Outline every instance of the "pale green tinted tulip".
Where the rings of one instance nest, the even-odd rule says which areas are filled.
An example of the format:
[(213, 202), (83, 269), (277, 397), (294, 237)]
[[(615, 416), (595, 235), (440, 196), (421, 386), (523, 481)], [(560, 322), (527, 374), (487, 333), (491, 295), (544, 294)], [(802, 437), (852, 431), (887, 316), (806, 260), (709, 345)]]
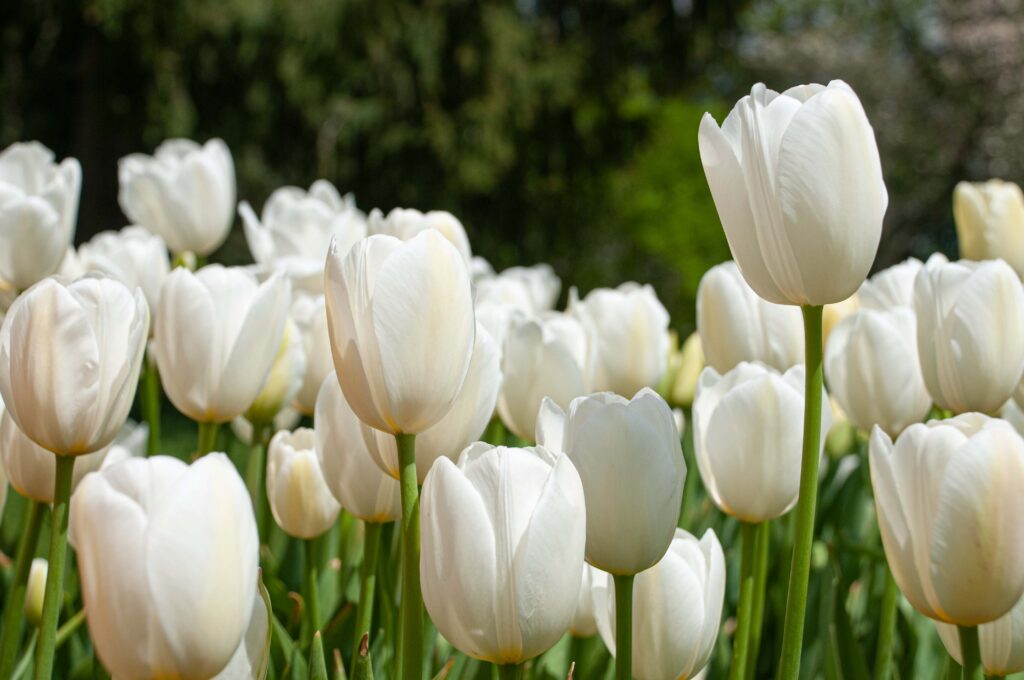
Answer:
[(258, 538), (252, 503), (242, 480), (224, 453), (212, 453), (189, 466), (177, 459), (162, 456), (124, 461), (85, 478), (71, 500), (70, 539), (76, 551), (89, 632), (100, 660), (110, 673), (121, 680), (169, 677), (185, 680), (206, 680), (225, 668), (249, 627), (258, 575)]
[(1024, 194), (1016, 183), (994, 179), (980, 183), (959, 182), (953, 191), (953, 210), (961, 258), (971, 260), (1003, 259), (1019, 274), (1024, 272)]
[(843, 81), (832, 81), (827, 87), (817, 84), (797, 86), (779, 94), (758, 83), (738, 102), (720, 127), (708, 113), (701, 121), (698, 138), (702, 163), (732, 254), (749, 285), (764, 299), (780, 304), (817, 305), (840, 302), (854, 293), (868, 274), (877, 250), (888, 200), (874, 134), (856, 94)]
[(468, 270), (454, 247), (435, 229), (426, 229), (406, 242), (389, 236), (374, 235), (357, 243), (346, 256), (334, 247), (329, 253), (325, 273), (326, 306), (335, 368), (345, 395), (354, 412), (368, 425), (389, 433), (419, 434), (442, 419), (456, 400), (468, 370), (474, 341), (475, 326)]
[(464, 451), (457, 466), (447, 458), (438, 458), (423, 486), (421, 526), (422, 542), (420, 569), (424, 603), (431, 618), (444, 638), (468, 655), (498, 664), (517, 664), (541, 654), (555, 644), (565, 632), (576, 607), (582, 571), (586, 516), (581, 480), (567, 457), (539, 447), (524, 449), (496, 448), (478, 441)]
[(126, 420), (134, 398), (149, 330), (149, 310), (141, 290), (132, 293), (121, 283), (109, 278), (87, 277), (66, 285), (55, 279), (45, 279), (21, 295), (11, 307), (0, 330), (0, 394), (14, 422), (34, 442), (57, 455), (78, 455), (94, 452), (110, 444)]
[(329, 529), (334, 523), (340, 510), (340, 506), (328, 487), (318, 462), (315, 448), (316, 438), (313, 429), (301, 428), (294, 432), (282, 431), (274, 435), (269, 446), (266, 476), (266, 492), (275, 521), (289, 535), (305, 539), (315, 538)]
[(84, 271), (98, 271), (122, 282), (131, 289), (138, 287), (143, 291), (152, 314), (155, 314), (161, 287), (170, 270), (170, 262), (166, 246), (160, 237), (139, 226), (130, 226), (117, 231), (101, 232), (79, 248), (78, 255), (79, 263)]
[(1024, 442), (1009, 423), (973, 412), (952, 419), (912, 425), (894, 442), (877, 426), (871, 435), (870, 468), (876, 508), (886, 557), (897, 584), (911, 604), (924, 615), (940, 621), (971, 627), (1003, 617), (1017, 602), (1024, 591), (1024, 511)]

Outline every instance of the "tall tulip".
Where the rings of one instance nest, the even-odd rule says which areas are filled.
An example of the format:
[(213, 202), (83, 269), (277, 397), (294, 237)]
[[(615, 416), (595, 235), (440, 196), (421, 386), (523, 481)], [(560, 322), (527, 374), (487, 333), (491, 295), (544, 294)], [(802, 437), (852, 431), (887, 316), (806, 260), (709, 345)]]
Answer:
[(52, 151), (38, 142), (14, 143), (0, 153), (0, 280), (16, 290), (25, 290), (43, 278), (57, 271), (74, 236), (77, 217), (81, 184), (81, 166), (75, 158), (68, 158), (57, 165)]
[(1016, 183), (992, 179), (981, 183), (959, 182), (953, 191), (953, 211), (961, 258), (969, 260), (1003, 259), (1019, 274), (1024, 273), (1024, 194)]
[(702, 276), (697, 293), (697, 327), (707, 364), (721, 373), (726, 373), (742, 361), (759, 361), (780, 371), (784, 371), (804, 360), (801, 318), (798, 310), (790, 306), (775, 304), (759, 297), (743, 278), (735, 262), (730, 261), (712, 267)]
[(425, 213), (415, 209), (394, 208), (386, 216), (378, 209), (372, 210), (368, 217), (368, 230), (370, 234), (388, 235), (406, 242), (426, 230), (436, 230), (455, 247), (462, 258), (468, 270), (472, 257), (470, 245), (464, 226), (453, 214), (445, 211), (429, 211)]
[(294, 405), (303, 415), (313, 415), (319, 391), (325, 377), (334, 370), (330, 340), (327, 323), (326, 308), (324, 296), (297, 295), (292, 304), (290, 315), (300, 334), (306, 360), (301, 386), (295, 396)]
[(231, 228), (235, 207), (236, 186), (234, 165), (230, 151), (221, 139), (213, 139), (202, 145), (188, 139), (170, 139), (158, 146), (153, 156), (137, 153), (121, 158), (118, 165), (119, 191), (118, 199), (122, 209), (131, 221), (161, 236), (174, 254), (190, 252), (200, 256), (209, 255), (223, 243)]
[[(638, 680), (663, 680), (670, 677), (684, 680), (697, 677), (710, 659), (719, 630), (725, 592), (726, 572), (723, 551), (715, 533), (709, 529), (700, 540), (681, 529), (677, 529), (668, 552), (653, 568), (638, 575), (634, 588), (632, 637), (636, 641), (631, 673)], [(611, 583), (597, 591), (604, 596), (596, 607), (598, 629), (608, 649), (616, 653), (616, 634), (612, 624), (616, 616), (615, 584)], [(681, 618), (678, 612), (687, 612)]]
[(567, 628), (575, 610), (582, 572), (587, 516), (580, 477), (567, 457), (543, 448), (509, 449), (478, 442), (465, 449), (457, 466), (445, 457), (434, 463), (424, 485), (422, 503), (423, 558), (421, 564), (424, 600), (429, 614), (443, 636), (464, 653), (500, 665), (517, 665), (546, 651), (559, 640)]
[[(991, 623), (981, 624), (978, 628), (980, 647), (980, 660), (987, 677), (1001, 677), (1024, 671), (1024, 597), (1008, 613)], [(960, 634), (956, 626), (936, 621), (936, 628), (943, 644), (950, 656), (959, 664), (963, 665)]]
[(995, 413), (1011, 395), (1024, 374), (1024, 291), (1017, 276), (1005, 262), (997, 260), (978, 263), (964, 261), (924, 267), (915, 280), (915, 308), (917, 320), (917, 343), (924, 382), (934, 402), (942, 408), (958, 413), (970, 411)]
[(84, 478), (72, 501), (72, 540), (78, 556), (83, 599), (91, 637), (101, 662), (116, 677), (125, 679), (167, 677), (197, 680), (215, 675), (227, 665), (249, 626), (258, 574), (258, 538), (251, 503), (244, 484), (225, 454), (208, 455), (189, 466), (177, 459), (162, 456), (130, 460)]
[(101, 232), (79, 248), (78, 256), (85, 271), (97, 271), (120, 281), (133, 290), (137, 286), (142, 290), (151, 311), (154, 315), (161, 287), (170, 270), (170, 263), (166, 246), (162, 238), (139, 226), (130, 226), (117, 231)]
[(669, 315), (651, 286), (627, 282), (614, 289), (600, 288), (592, 291), (582, 300), (578, 300), (574, 290), (570, 300), (569, 313), (579, 319), (588, 333), (590, 350), (590, 389), (597, 391), (609, 391), (630, 397), (642, 388), (655, 386), (666, 369), (669, 345)]

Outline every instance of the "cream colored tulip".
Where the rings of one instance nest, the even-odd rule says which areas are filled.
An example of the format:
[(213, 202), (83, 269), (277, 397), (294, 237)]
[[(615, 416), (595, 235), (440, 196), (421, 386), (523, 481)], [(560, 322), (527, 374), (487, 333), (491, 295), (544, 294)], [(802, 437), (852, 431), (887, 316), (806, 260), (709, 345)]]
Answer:
[(1016, 183), (995, 179), (980, 183), (958, 182), (953, 193), (953, 212), (961, 258), (969, 260), (1003, 259), (1020, 275), (1024, 270), (1024, 194)]
[(316, 435), (312, 429), (300, 428), (294, 432), (282, 431), (274, 435), (269, 445), (266, 475), (266, 492), (275, 521), (288, 534), (296, 538), (312, 539), (326, 532), (334, 523), (340, 511), (340, 505), (333, 495), (325, 480), (318, 461), (316, 449)]

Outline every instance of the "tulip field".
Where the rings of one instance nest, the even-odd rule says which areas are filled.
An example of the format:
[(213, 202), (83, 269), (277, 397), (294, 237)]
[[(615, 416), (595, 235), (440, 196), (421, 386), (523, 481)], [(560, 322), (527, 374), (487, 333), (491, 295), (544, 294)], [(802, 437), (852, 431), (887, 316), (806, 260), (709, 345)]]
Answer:
[[(960, 260), (938, 253), (885, 268), (874, 266), (889, 200), (874, 130), (854, 90), (840, 80), (775, 91), (757, 83), (721, 121), (707, 113), (692, 133), (732, 257), (701, 274), (694, 333), (683, 335), (658, 297), (659, 281), (620, 282), (581, 292), (548, 264), (526, 263), (497, 272), (472, 245), (458, 216), (439, 210), (361, 208), (328, 181), (278, 188), (259, 209), (237, 194), (234, 157), (224, 141), (167, 140), (151, 154), (128, 154), (118, 164), (118, 201), (129, 226), (73, 245), (83, 173), (97, 172), (36, 142), (15, 143), (0, 152), (0, 232), (15, 248), (0, 253), (3, 322), (0, 328), (0, 679), (226, 680), (576, 680), (998, 678), (1024, 671), (1024, 387), (1023, 193), (1010, 182), (959, 183), (952, 196)], [(238, 218), (253, 264), (210, 263)]]

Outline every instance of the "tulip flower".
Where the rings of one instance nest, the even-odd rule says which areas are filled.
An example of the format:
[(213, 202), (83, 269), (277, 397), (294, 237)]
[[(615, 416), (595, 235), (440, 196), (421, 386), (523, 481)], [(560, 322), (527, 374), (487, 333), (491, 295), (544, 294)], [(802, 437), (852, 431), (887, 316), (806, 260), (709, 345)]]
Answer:
[(355, 242), (367, 235), (366, 217), (355, 205), (354, 197), (350, 194), (342, 197), (331, 183), (325, 180), (316, 180), (308, 191), (292, 186), (281, 187), (275, 190), (264, 205), (261, 218), (257, 217), (248, 202), (241, 202), (238, 209), (249, 248), (256, 263), (266, 269), (284, 271), (297, 287), (316, 293), (322, 291), (325, 256), (332, 239), (336, 240), (340, 252), (346, 253)]
[(198, 460), (190, 466), (177, 459), (161, 456), (127, 461), (84, 478), (72, 500), (72, 541), (78, 556), (82, 592), (90, 635), (100, 661), (113, 676), (124, 679), (170, 677), (192, 680), (208, 679), (224, 669), (242, 641), (251, 619), (258, 574), (258, 537), (252, 505), (244, 484), (225, 454), (215, 453)]
[(340, 510), (340, 506), (328, 487), (320, 468), (315, 447), (315, 435), (313, 429), (301, 428), (294, 432), (280, 431), (270, 441), (266, 483), (268, 499), (276, 522), (288, 534), (297, 538), (312, 539), (324, 533), (334, 524)]
[(998, 410), (1014, 391), (1024, 372), (1024, 291), (1017, 276), (1005, 262), (997, 260), (978, 263), (964, 261), (924, 267), (915, 280), (915, 309), (917, 320), (917, 343), (924, 382), (934, 402), (942, 408), (958, 413), (973, 411), (992, 413)]
[(643, 286), (630, 282), (613, 289), (594, 289), (580, 302), (574, 288), (570, 295), (569, 314), (580, 320), (588, 334), (590, 353), (590, 389), (597, 391), (610, 391), (629, 397), (642, 388), (655, 386), (666, 369), (669, 345), (668, 326), (670, 317), (650, 285)]
[(374, 234), (388, 235), (404, 241), (410, 240), (425, 230), (436, 230), (455, 247), (462, 258), (468, 270), (472, 257), (468, 236), (461, 222), (451, 213), (444, 211), (431, 211), (423, 213), (415, 209), (394, 208), (385, 217), (379, 209), (372, 210), (368, 217), (368, 233)]
[(679, 363), (675, 377), (670, 387), (670, 402), (685, 407), (690, 407), (693, 403), (700, 374), (706, 365), (706, 361), (700, 334), (695, 330), (684, 342), (680, 351)]
[(607, 574), (584, 562), (582, 578), (576, 608), (569, 624), (569, 632), (573, 637), (584, 638), (589, 637), (597, 633), (597, 623), (595, 607), (595, 598), (594, 591), (600, 582), (605, 582), (609, 579)]
[[(688, 679), (697, 677), (710, 659), (719, 630), (725, 591), (726, 573), (723, 551), (715, 532), (709, 529), (700, 540), (681, 529), (677, 529), (668, 552), (653, 568), (640, 574), (636, 579), (632, 603), (633, 614), (632, 637), (635, 643), (631, 674), (638, 680)], [(616, 584), (609, 582), (597, 591), (599, 599), (596, 608), (598, 629), (607, 647), (616, 655), (616, 633), (612, 624), (616, 615)]]
[(495, 271), (493, 266), (482, 256), (475, 255), (470, 258), (469, 269), (471, 281), (474, 284), (483, 279), (495, 276)]
[(961, 258), (971, 260), (1003, 259), (1019, 274), (1024, 273), (1024, 194), (1016, 183), (993, 179), (983, 183), (958, 182), (953, 193), (953, 211)]
[(230, 151), (221, 139), (213, 139), (202, 145), (188, 139), (170, 139), (158, 146), (153, 156), (137, 153), (121, 158), (118, 165), (119, 191), (118, 199), (121, 207), (132, 223), (140, 225), (162, 237), (172, 252), (176, 254), (191, 252), (201, 256), (209, 255), (223, 243), (231, 228), (235, 207), (236, 186), (234, 165)]
[(501, 665), (517, 665), (546, 651), (562, 637), (576, 609), (582, 571), (587, 515), (580, 477), (567, 457), (541, 447), (513, 449), (478, 442), (465, 449), (457, 466), (446, 458), (438, 458), (427, 477), (422, 494), (422, 549), (421, 574), (425, 607), (442, 636), (467, 655)]
[[(798, 365), (781, 374), (764, 365), (743, 362), (722, 376), (711, 366), (702, 371), (693, 408), (694, 450), (702, 480), (712, 499), (722, 511), (747, 523), (760, 523), (782, 515), (796, 503), (799, 489), (804, 400), (804, 366)], [(826, 409), (821, 420), (819, 452), (831, 424), (831, 413)]]
[(1018, 520), (1024, 512), (1024, 497), (1019, 493), (1024, 483), (1024, 441), (1008, 423), (972, 412), (948, 420), (911, 425), (893, 442), (878, 426), (873, 431), (870, 445), (871, 479), (885, 554), (897, 585), (913, 606), (927, 617), (961, 626), (975, 626), (1002, 618), (1024, 594), (1024, 525)]
[(473, 282), (476, 293), (475, 298), (476, 304), (498, 304), (515, 309), (525, 314), (539, 314), (554, 309), (561, 287), (561, 281), (549, 264), (538, 264), (530, 267), (511, 267), (496, 275), (491, 271), (489, 275), (482, 275), (474, 278)]
[[(981, 661), (986, 677), (1001, 677), (1024, 671), (1024, 597), (1007, 614), (990, 623), (983, 624), (978, 627)], [(959, 664), (963, 664), (960, 635), (956, 626), (936, 621), (936, 628), (943, 644), (950, 656)]]
[(759, 297), (743, 278), (735, 262), (730, 261), (712, 267), (702, 276), (697, 293), (697, 327), (707, 364), (724, 374), (743, 361), (759, 361), (782, 372), (803, 361), (804, 357), (802, 321), (799, 311), (789, 306), (774, 304)]
[[(917, 258), (909, 258), (904, 261), (879, 272), (863, 283), (858, 293), (860, 307), (883, 311), (896, 307), (914, 308), (914, 286), (917, 275), (925, 265)], [(943, 256), (937, 254), (928, 260), (928, 266), (936, 266), (948, 262)]]
[(271, 638), (269, 600), (264, 601), (264, 596), (260, 589), (256, 589), (252, 612), (247, 629), (238, 647), (225, 668), (211, 680), (262, 680), (266, 677), (270, 661), (270, 646)]
[(118, 231), (101, 232), (79, 248), (78, 256), (84, 270), (100, 272), (123, 283), (131, 289), (138, 287), (142, 290), (152, 314), (155, 314), (161, 287), (170, 270), (170, 261), (163, 239), (139, 226), (130, 226)]
[(733, 255), (745, 279), (761, 298), (780, 304), (819, 306), (844, 300), (856, 291), (869, 272), (877, 250), (888, 200), (874, 134), (856, 93), (843, 81), (832, 81), (827, 87), (816, 84), (797, 86), (779, 94), (758, 83), (737, 103), (721, 127), (706, 113), (699, 126), (699, 149), (705, 173)]
[[(499, 348), (486, 330), (478, 325), (468, 373), (459, 394), (448, 413), (440, 421), (417, 436), (415, 456), (418, 481), (422, 483), (435, 460), (440, 457), (447, 457), (455, 461), (466, 446), (482, 437), (493, 414), (502, 380)], [(399, 459), (395, 437), (365, 426), (364, 434), (371, 458), (382, 470), (397, 480), (400, 475)]]
[(259, 393), (246, 411), (245, 417), (251, 423), (269, 425), (278, 413), (290, 406), (301, 387), (306, 370), (306, 358), (303, 341), (295, 323), (288, 319), (285, 324), (284, 332), (277, 355)]
[(547, 397), (564, 410), (574, 398), (587, 393), (588, 340), (586, 332), (580, 322), (568, 315), (552, 313), (538, 318), (513, 317), (503, 346), (502, 367), (503, 381), (497, 407), (501, 419), (509, 430), (524, 440), (532, 440), (537, 426), (537, 416), (542, 400)]
[(253, 274), (243, 269), (210, 265), (194, 273), (183, 267), (176, 268), (168, 277), (162, 289), (155, 319), (155, 355), (166, 394), (177, 409), (197, 422), (224, 423), (245, 412), (258, 396), (279, 352), (286, 322), (290, 295), (288, 280), (276, 274), (260, 285)]
[(290, 314), (300, 334), (306, 360), (302, 383), (294, 399), (294, 406), (304, 415), (313, 415), (319, 391), (325, 377), (334, 370), (327, 320), (324, 296), (297, 295), (293, 301)]
[(43, 278), (57, 271), (74, 236), (78, 210), (81, 181), (81, 167), (76, 159), (68, 158), (57, 165), (53, 152), (38, 142), (14, 143), (0, 153), (0, 280), (18, 291), (25, 290)]

